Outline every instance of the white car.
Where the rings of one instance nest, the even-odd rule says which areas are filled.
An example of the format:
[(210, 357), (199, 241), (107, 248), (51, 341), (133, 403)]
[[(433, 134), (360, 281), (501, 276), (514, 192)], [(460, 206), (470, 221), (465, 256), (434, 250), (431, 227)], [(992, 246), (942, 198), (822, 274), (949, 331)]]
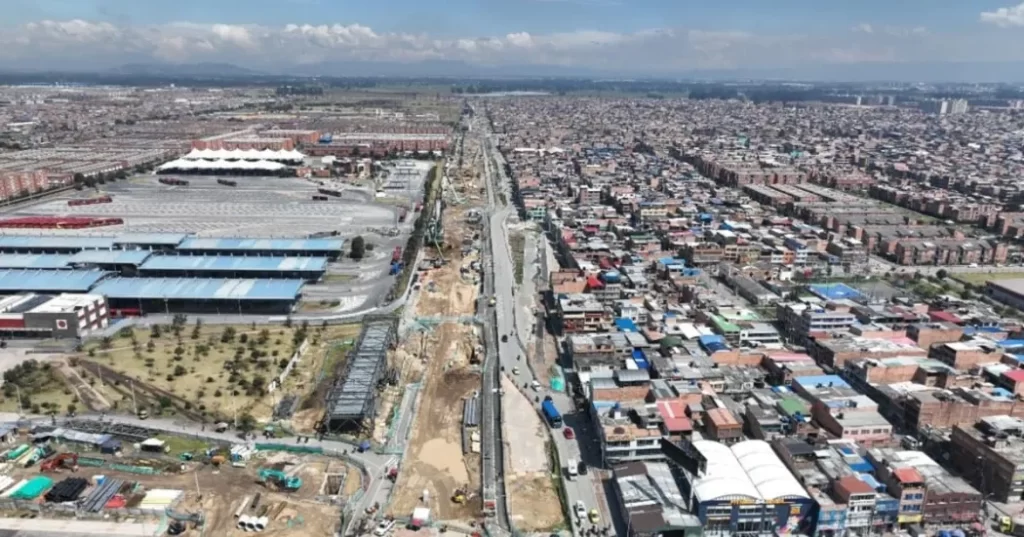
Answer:
[(580, 521), (586, 520), (587, 516), (587, 511), (585, 505), (582, 500), (578, 500), (574, 506), (574, 513)]
[(394, 528), (395, 524), (395, 520), (382, 520), (377, 526), (374, 531), (375, 536), (381, 537), (387, 534)]

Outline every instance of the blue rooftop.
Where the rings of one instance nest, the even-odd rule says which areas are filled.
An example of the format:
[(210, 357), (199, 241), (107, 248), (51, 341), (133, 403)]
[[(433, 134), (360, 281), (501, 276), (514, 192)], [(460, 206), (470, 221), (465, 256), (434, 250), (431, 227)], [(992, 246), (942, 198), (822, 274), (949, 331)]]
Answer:
[(614, 322), (619, 331), (624, 332), (638, 332), (637, 326), (635, 324), (631, 319), (625, 318), (617, 318)]
[(175, 256), (161, 255), (151, 257), (141, 265), (140, 270), (189, 271), (259, 271), (268, 272), (279, 271), (284, 272), (300, 271), (309, 272), (326, 270), (327, 258), (301, 257), (242, 257), (220, 256)]
[(33, 292), (86, 292), (99, 281), (111, 273), (97, 270), (0, 270), (0, 293)]
[(70, 262), (73, 264), (107, 264), (130, 265), (139, 265), (151, 255), (151, 252), (143, 250), (85, 250), (71, 256)]
[(185, 239), (177, 249), (184, 250), (219, 250), (224, 251), (228, 250), (247, 251), (340, 251), (344, 243), (344, 239), (269, 239), (235, 238), (192, 238)]
[(64, 254), (0, 254), (0, 269), (60, 269), (67, 268), (70, 260), (72, 256)]
[(186, 234), (168, 233), (126, 233), (116, 236), (115, 243), (121, 245), (155, 245), (176, 246), (182, 242), (187, 236)]
[(814, 284), (809, 286), (810, 291), (823, 298), (829, 300), (852, 299), (861, 298), (862, 294), (855, 289), (842, 283), (834, 283), (832, 284)]
[(844, 387), (848, 388), (850, 387), (839, 375), (813, 375), (809, 376), (802, 376), (793, 378), (793, 382), (797, 382), (802, 386), (808, 388), (812, 388), (818, 385), (827, 386), (831, 383), (832, 387)]
[(295, 300), (304, 284), (302, 279), (261, 280), (253, 279), (205, 279), (183, 278), (114, 278), (105, 281), (92, 290), (95, 293), (116, 299), (240, 300)]
[(996, 342), (999, 346), (1005, 348), (1009, 348), (1024, 347), (1024, 339), (1009, 339), (1005, 340)]
[(29, 248), (40, 249), (112, 249), (114, 245), (114, 237), (106, 237), (74, 236), (54, 235), (22, 236), (12, 235), (10, 236), (0, 236), (0, 249), (25, 249)]

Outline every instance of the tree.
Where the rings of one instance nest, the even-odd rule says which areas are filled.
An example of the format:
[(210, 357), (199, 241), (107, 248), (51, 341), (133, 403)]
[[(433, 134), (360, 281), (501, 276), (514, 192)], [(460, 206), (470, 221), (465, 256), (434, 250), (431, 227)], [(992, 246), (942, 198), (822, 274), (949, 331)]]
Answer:
[(245, 413), (238, 418), (238, 429), (244, 432), (249, 432), (255, 429), (256, 425), (256, 420), (250, 413)]
[(945, 280), (948, 276), (948, 272), (944, 269), (940, 269), (936, 272), (935, 276), (940, 280)]
[(361, 236), (356, 236), (351, 243), (350, 258), (359, 260), (363, 258), (366, 252), (366, 248), (365, 239)]
[(75, 414), (77, 409), (77, 405), (74, 403), (69, 403), (67, 407), (68, 416), (69, 415), (73, 415)]

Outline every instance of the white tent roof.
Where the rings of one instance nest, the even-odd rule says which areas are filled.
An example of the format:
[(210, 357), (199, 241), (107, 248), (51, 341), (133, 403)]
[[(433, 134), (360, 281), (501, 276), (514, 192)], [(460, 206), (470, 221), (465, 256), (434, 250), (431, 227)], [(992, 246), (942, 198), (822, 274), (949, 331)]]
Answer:
[(760, 440), (749, 440), (737, 443), (730, 448), (721, 443), (705, 440), (693, 441), (694, 446), (707, 460), (706, 470), (702, 475), (693, 477), (693, 487), (697, 499), (702, 502), (733, 498), (747, 498), (755, 500), (774, 500), (786, 498), (809, 498), (808, 494), (771, 448), (767, 442)]
[(214, 149), (193, 149), (182, 158), (185, 160), (257, 160), (280, 161), (301, 161), (306, 156), (297, 150), (273, 150), (269, 149), (259, 150), (252, 149), (242, 150), (238, 149), (234, 150)]
[(693, 441), (693, 445), (707, 461), (705, 472), (699, 476), (695, 476), (692, 483), (695, 496), (701, 502), (732, 498), (747, 498), (755, 500), (761, 499), (761, 495), (745, 471), (740, 465), (732, 451), (725, 445), (714, 441), (704, 440)]
[(266, 160), (257, 160), (253, 161), (243, 160), (233, 161), (220, 159), (216, 160), (194, 160), (178, 159), (164, 164), (158, 167), (159, 170), (256, 170), (276, 171), (288, 167), (279, 163)]
[(768, 443), (762, 440), (748, 440), (736, 444), (731, 448), (740, 464), (765, 500), (772, 500), (795, 497), (809, 499), (808, 494), (773, 450)]

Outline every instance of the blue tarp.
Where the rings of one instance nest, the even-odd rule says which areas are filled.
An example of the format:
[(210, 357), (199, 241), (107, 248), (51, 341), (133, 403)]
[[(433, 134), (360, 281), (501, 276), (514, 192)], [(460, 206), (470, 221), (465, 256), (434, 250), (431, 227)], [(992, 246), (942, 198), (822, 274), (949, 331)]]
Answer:
[(634, 349), (632, 352), (632, 358), (636, 364), (640, 369), (650, 369), (650, 364), (647, 359), (645, 355), (641, 349)]
[(622, 332), (638, 332), (638, 328), (632, 320), (627, 318), (617, 318), (614, 322), (617, 329)]
[(1004, 348), (1024, 347), (1024, 339), (1008, 339), (996, 343), (999, 345)]

